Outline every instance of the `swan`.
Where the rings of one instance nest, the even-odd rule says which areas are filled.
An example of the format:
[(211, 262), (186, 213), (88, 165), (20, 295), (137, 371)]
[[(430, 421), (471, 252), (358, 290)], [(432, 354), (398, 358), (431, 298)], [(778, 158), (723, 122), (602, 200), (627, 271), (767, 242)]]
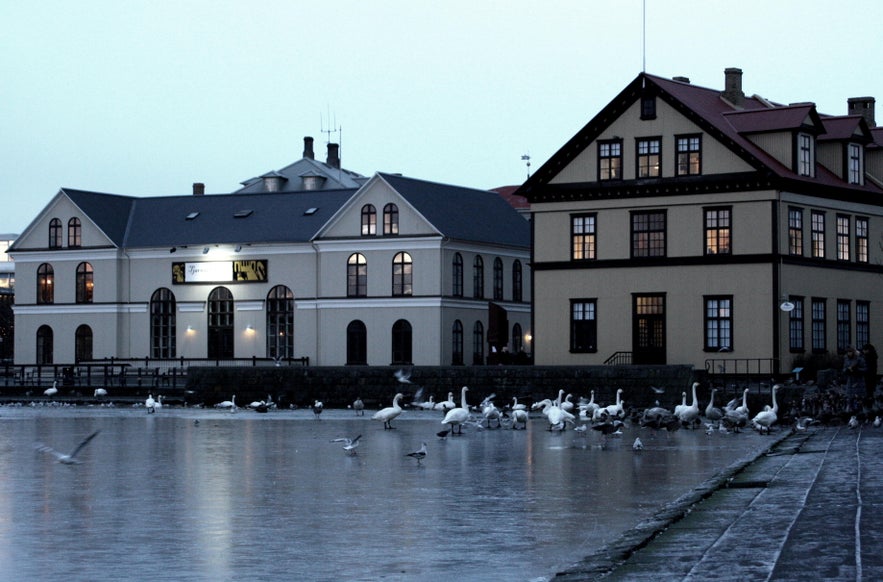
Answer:
[(425, 442), (423, 442), (421, 448), (417, 450), (406, 455), (407, 456), (417, 459), (418, 464), (426, 457), (427, 451), (427, 446)]
[(358, 395), (352, 406), (357, 416), (364, 416), (364, 410), (365, 404)]
[(312, 406), (313, 413), (316, 419), (320, 419), (320, 416), (324, 408), (324, 403), (318, 400), (315, 400)]
[(699, 408), (697, 398), (697, 389), (699, 385), (698, 381), (692, 384), (692, 401), (691, 405), (681, 409), (677, 415), (680, 421), (684, 424), (692, 427), (699, 416)]
[(873, 422), (873, 426), (877, 428), (879, 428), (881, 425), (881, 418), (878, 414), (878, 416), (876, 416)]
[(56, 457), (56, 458), (59, 463), (71, 465), (82, 463), (75, 458), (79, 452), (96, 436), (99, 434), (100, 430), (97, 430), (82, 440), (79, 444), (70, 454), (64, 454), (50, 447), (38, 443), (36, 446), (37, 451), (51, 454)]
[(572, 394), (568, 393), (565, 399), (562, 403), (561, 401), (560, 407), (565, 411), (570, 412), (574, 409), (574, 405), (572, 401)]
[(521, 424), (522, 428), (526, 428), (528, 417), (528, 413), (526, 409), (516, 409), (512, 411), (512, 429), (518, 429), (518, 425)]
[(384, 424), (384, 429), (393, 429), (390, 422), (402, 413), (402, 409), (398, 402), (403, 398), (403, 393), (397, 393), (393, 400), (393, 405), (382, 409), (375, 413), (372, 418), (374, 420), (381, 420)]
[(435, 405), (435, 410), (446, 412), (456, 408), (456, 405), (453, 399), (453, 392), (448, 392), (448, 400), (440, 402)]
[(253, 409), (266, 405), (266, 402), (262, 400), (263, 401), (252, 401), (252, 402), (248, 404), (246, 408)]
[(720, 422), (723, 417), (723, 412), (718, 408), (714, 406), (714, 398), (717, 390), (712, 388), (709, 402), (705, 410), (705, 415), (706, 419), (712, 422)]
[(761, 433), (765, 432), (769, 434), (771, 425), (777, 421), (778, 404), (776, 398), (776, 393), (780, 386), (779, 384), (772, 386), (772, 407), (768, 410), (764, 410), (758, 413), (752, 420), (753, 424), (757, 429)]
[(452, 430), (456, 427), (458, 431), (452, 434), (462, 434), (462, 425), (469, 419), (469, 410), (466, 398), (466, 394), (468, 390), (468, 386), (463, 386), (461, 390), (461, 406), (449, 410), (440, 424), (450, 425)]
[(48, 388), (44, 391), (44, 395), (49, 397), (57, 395), (58, 391), (57, 386), (57, 381), (54, 381), (52, 387)]
[(148, 414), (155, 413), (155, 406), (156, 402), (151, 394), (149, 394), (145, 402), (145, 406)]
[(675, 406), (673, 412), (675, 416), (678, 416), (681, 411), (687, 407), (687, 393), (682, 391), (682, 403)]
[(523, 404), (518, 403), (518, 401), (517, 397), (513, 397), (513, 406), (512, 404), (511, 410), (515, 411), (516, 410), (522, 410), (526, 411), (527, 410), (527, 406)]
[(562, 430), (566, 427), (565, 420), (564, 411), (558, 406), (558, 402), (553, 402), (549, 399), (545, 399), (538, 404), (542, 406), (542, 413), (546, 416), (549, 423), (549, 431), (556, 429)]
[(107, 390), (102, 388), (96, 388), (94, 391), (94, 397), (103, 397), (108, 395)]
[(593, 420), (602, 420), (606, 414), (607, 417), (621, 418), (624, 414), (621, 397), (623, 391), (621, 388), (616, 391), (616, 402), (614, 404), (599, 408), (593, 416)]
[(161, 409), (163, 405), (162, 402), (162, 395), (158, 395), (154, 407), (154, 411)]
[(583, 404), (582, 402), (579, 406), (580, 412), (580, 417), (587, 419), (592, 419), (596, 411), (600, 406), (594, 402), (595, 394), (594, 389), (590, 393), (590, 400)]
[(750, 412), (747, 403), (747, 398), (749, 390), (747, 387), (743, 392), (742, 404), (734, 409), (740, 412), (747, 416), (750, 416)]
[(430, 400), (419, 403), (419, 407), (425, 410), (433, 410), (435, 406), (436, 403), (434, 401), (434, 396), (430, 395), (429, 399)]
[(487, 427), (491, 429), (491, 421), (496, 419), (497, 425), (497, 429), (501, 427), (502, 414), (498, 408), (490, 400), (486, 400), (482, 405), (482, 413), (487, 423)]
[(220, 402), (215, 405), (216, 408), (227, 409), (231, 411), (235, 411), (236, 407), (235, 400), (235, 394), (231, 396), (231, 400), (225, 401)]

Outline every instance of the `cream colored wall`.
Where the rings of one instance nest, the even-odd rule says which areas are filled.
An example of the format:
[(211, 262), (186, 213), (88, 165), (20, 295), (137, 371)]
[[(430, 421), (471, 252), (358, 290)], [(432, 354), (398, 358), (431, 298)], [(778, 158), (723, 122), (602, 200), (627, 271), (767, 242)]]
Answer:
[[(656, 99), (657, 116), (654, 120), (640, 120), (640, 103), (636, 102), (619, 118), (614, 121), (584, 150), (549, 182), (553, 184), (591, 182), (597, 180), (597, 140), (605, 140), (623, 137), (623, 171), (624, 179), (636, 179), (636, 150), (635, 138), (662, 136), (662, 177), (675, 176), (676, 148), (674, 135), (703, 133), (700, 128), (660, 99)], [(702, 171), (703, 175), (749, 171), (753, 170), (749, 165), (734, 156), (731, 151), (706, 134), (702, 135)]]
[(839, 143), (819, 143), (816, 149), (816, 158), (817, 162), (842, 179), (846, 179), (843, 166), (843, 146)]
[(745, 136), (787, 168), (793, 168), (793, 136), (789, 133), (782, 132), (778, 133), (750, 134)]

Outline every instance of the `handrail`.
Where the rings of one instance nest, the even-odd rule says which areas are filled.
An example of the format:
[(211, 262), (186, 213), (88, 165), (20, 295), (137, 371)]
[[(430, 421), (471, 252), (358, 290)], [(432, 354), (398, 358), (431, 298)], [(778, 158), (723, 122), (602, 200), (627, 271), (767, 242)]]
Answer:
[(603, 362), (604, 365), (630, 365), (632, 362), (632, 352), (628, 351), (616, 351)]

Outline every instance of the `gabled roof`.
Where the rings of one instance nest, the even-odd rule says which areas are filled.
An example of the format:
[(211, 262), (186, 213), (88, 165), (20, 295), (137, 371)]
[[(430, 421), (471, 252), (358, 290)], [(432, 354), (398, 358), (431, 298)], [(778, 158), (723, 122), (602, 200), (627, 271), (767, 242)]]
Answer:
[(396, 191), (445, 237), (458, 240), (530, 248), (530, 224), (495, 192), (450, 185), (404, 177), (396, 174), (377, 173), (377, 175)]
[(849, 140), (866, 143), (872, 141), (870, 131), (862, 115), (848, 115), (850, 116), (832, 117), (822, 117), (821, 120), (826, 133), (818, 137), (819, 141), (844, 140)]
[(261, 176), (248, 179), (242, 182), (243, 187), (233, 193), (238, 194), (266, 193), (263, 178), (276, 178), (282, 181), (279, 192), (304, 191), (303, 176), (311, 176), (324, 177), (325, 179), (320, 188), (322, 191), (356, 188), (360, 187), (367, 179), (366, 177), (346, 169), (338, 168), (311, 158), (304, 157), (281, 169), (269, 171)]
[(607, 127), (645, 94), (656, 95), (755, 169), (759, 176), (802, 183), (810, 187), (815, 186), (867, 191), (879, 194), (882, 190), (870, 181), (862, 185), (848, 184), (818, 164), (815, 177), (800, 176), (750, 140), (747, 135), (754, 132), (812, 127), (821, 134), (824, 130), (821, 119), (834, 119), (819, 116), (812, 104), (784, 106), (773, 103), (756, 95), (741, 99), (738, 107), (722, 97), (720, 90), (701, 87), (688, 82), (678, 81), (641, 73), (529, 178), (517, 193), (529, 199), (593, 142)]

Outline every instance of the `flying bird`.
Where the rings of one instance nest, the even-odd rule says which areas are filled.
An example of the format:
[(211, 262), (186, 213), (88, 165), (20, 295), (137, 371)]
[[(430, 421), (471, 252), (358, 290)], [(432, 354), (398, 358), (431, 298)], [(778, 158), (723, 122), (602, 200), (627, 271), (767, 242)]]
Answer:
[(60, 463), (70, 465), (82, 463), (76, 457), (79, 453), (93, 438), (99, 434), (100, 430), (97, 430), (82, 440), (79, 444), (70, 454), (64, 454), (48, 446), (39, 443), (35, 446), (37, 451), (51, 454), (56, 457), (57, 461)]
[(357, 447), (359, 446), (359, 442), (362, 435), (361, 434), (356, 437), (352, 439), (344, 437), (334, 439), (330, 442), (340, 442), (344, 443), (343, 449), (347, 454), (351, 455), (355, 455)]
[(398, 369), (394, 374), (396, 379), (401, 383), (410, 384), (411, 371), (409, 370), (407, 371), (403, 369)]
[(425, 442), (423, 442), (421, 448), (416, 451), (407, 454), (407, 456), (417, 459), (418, 464), (426, 457), (427, 451), (427, 446)]

